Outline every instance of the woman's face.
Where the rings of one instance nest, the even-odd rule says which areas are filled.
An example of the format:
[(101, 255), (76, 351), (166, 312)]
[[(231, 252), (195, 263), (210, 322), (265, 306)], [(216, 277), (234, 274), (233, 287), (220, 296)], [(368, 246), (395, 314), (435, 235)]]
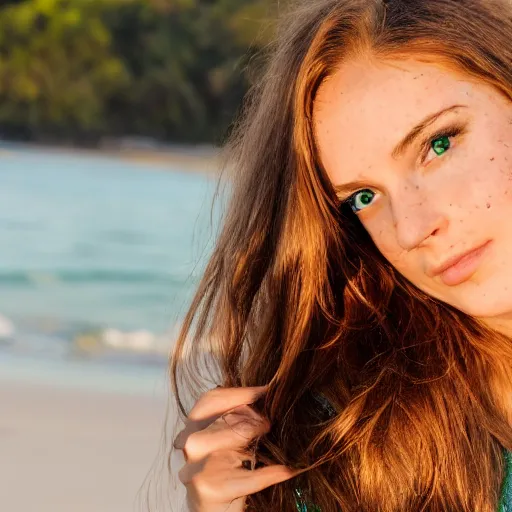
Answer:
[(380, 62), (348, 61), (320, 87), (314, 109), (314, 125), (322, 163), (343, 200), (347, 200), (385, 258), (405, 277), (423, 291), (469, 314), (492, 322), (512, 318), (512, 104), (494, 89), (442, 68), (412, 60)]

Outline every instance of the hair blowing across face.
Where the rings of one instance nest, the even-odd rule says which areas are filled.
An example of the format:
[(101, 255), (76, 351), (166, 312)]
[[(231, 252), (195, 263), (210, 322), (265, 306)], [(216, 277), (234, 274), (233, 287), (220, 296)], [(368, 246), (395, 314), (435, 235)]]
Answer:
[[(353, 214), (340, 206), (316, 152), (311, 118), (317, 87), (349, 56), (397, 57), (406, 56), (443, 64), (496, 87), (502, 93), (512, 98), (512, 2), (505, 0), (305, 0), (282, 14), (265, 72), (249, 94), (236, 127), (226, 147), (227, 167), (233, 171), (232, 195), (215, 248), (191, 306), (171, 360), (173, 386), (182, 414), (187, 414), (186, 398), (199, 393), (206, 366), (214, 369), (222, 386), (252, 386), (270, 383), (270, 391), (258, 406), (272, 424), (272, 431), (257, 443), (260, 460), (311, 468), (301, 476), (249, 497), (248, 510), (294, 512), (296, 486), (324, 512), (387, 512), (420, 511), (495, 512), (503, 474), (502, 448), (512, 449), (512, 343), (466, 315), (422, 293), (403, 278), (383, 259)], [(316, 397), (327, 397), (336, 414), (328, 414)]]

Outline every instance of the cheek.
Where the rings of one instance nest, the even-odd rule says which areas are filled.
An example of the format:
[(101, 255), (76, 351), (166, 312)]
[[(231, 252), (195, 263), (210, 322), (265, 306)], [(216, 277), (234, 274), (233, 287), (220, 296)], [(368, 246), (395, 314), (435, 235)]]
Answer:
[(477, 205), (485, 210), (497, 207), (502, 203), (509, 203), (512, 199), (512, 130), (509, 121), (497, 122), (488, 121), (472, 141), (470, 154), (466, 155), (464, 166), (468, 172), (467, 181), (473, 184), (472, 189)]
[(382, 219), (379, 223), (373, 222), (366, 223), (366, 228), (370, 235), (376, 247), (386, 260), (401, 273), (407, 277), (415, 275), (419, 267), (419, 262), (415, 261), (414, 254), (406, 251), (399, 245), (396, 236), (395, 227), (391, 218), (387, 219)]
[(470, 169), (472, 175), (467, 176), (467, 182), (470, 186), (471, 194), (468, 194), (469, 203), (466, 206), (469, 214), (480, 214), (483, 222), (487, 218), (498, 216), (503, 213), (503, 208), (509, 208), (512, 203), (512, 160), (508, 152), (491, 151), (485, 160), (480, 162), (480, 166), (473, 165)]
[(440, 172), (434, 171), (432, 176), (427, 175), (429, 194), (429, 207), (437, 209), (438, 213), (449, 221), (449, 237), (456, 243), (475, 232), (483, 237), (481, 230), (486, 227), (493, 228), (492, 224), (509, 209), (512, 202), (512, 160), (508, 142), (498, 144), (483, 144), (476, 150), (468, 150), (464, 148), (454, 156)]
[(383, 253), (384, 256), (398, 272), (414, 284), (419, 285), (424, 275), (422, 264), (417, 252), (408, 252), (398, 247), (396, 247), (388, 251), (387, 255)]

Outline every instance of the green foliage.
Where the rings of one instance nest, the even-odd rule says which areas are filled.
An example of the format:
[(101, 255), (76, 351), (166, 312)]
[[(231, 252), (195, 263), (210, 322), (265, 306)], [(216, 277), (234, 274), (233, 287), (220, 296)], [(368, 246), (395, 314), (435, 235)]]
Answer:
[(16, 2), (3, 2), (0, 8), (0, 135), (25, 137), (29, 139), (66, 138), (82, 141), (108, 135), (142, 135), (171, 140), (219, 142), (225, 132), (248, 85), (243, 70), (246, 62), (269, 37), (268, 20), (272, 18), (270, 0), (24, 0)]
[(8, 6), (0, 10), (0, 122), (3, 126), (17, 127), (31, 137), (46, 131), (50, 134), (66, 133), (69, 128), (84, 132), (101, 129), (105, 113), (105, 105), (110, 95), (127, 83), (128, 76), (123, 63), (111, 50), (111, 33), (102, 20), (103, 1), (91, 0), (80, 2), (73, 2), (65, 0), (31, 0)]

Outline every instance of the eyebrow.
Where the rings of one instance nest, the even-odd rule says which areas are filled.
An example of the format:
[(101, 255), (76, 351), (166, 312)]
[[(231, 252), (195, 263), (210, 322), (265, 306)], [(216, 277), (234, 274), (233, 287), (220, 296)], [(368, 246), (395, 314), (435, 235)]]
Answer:
[(416, 140), (423, 132), (439, 118), (444, 115), (458, 108), (464, 108), (468, 105), (460, 105), (456, 104), (430, 115), (425, 118), (408, 132), (398, 143), (391, 153), (392, 158), (396, 159), (400, 157)]
[(334, 189), (337, 196), (339, 196), (358, 189), (363, 189), (368, 188), (368, 184), (364, 181), (358, 180), (359, 181), (354, 181), (339, 185), (334, 186)]
[[(391, 153), (392, 158), (397, 159), (413, 144), (422, 133), (438, 119), (444, 115), (458, 108), (465, 108), (468, 106), (456, 104), (441, 110), (424, 118), (420, 123), (415, 126), (400, 140)], [(360, 180), (334, 186), (334, 189), (337, 195), (352, 191), (359, 188), (363, 188), (367, 187), (367, 183)]]

